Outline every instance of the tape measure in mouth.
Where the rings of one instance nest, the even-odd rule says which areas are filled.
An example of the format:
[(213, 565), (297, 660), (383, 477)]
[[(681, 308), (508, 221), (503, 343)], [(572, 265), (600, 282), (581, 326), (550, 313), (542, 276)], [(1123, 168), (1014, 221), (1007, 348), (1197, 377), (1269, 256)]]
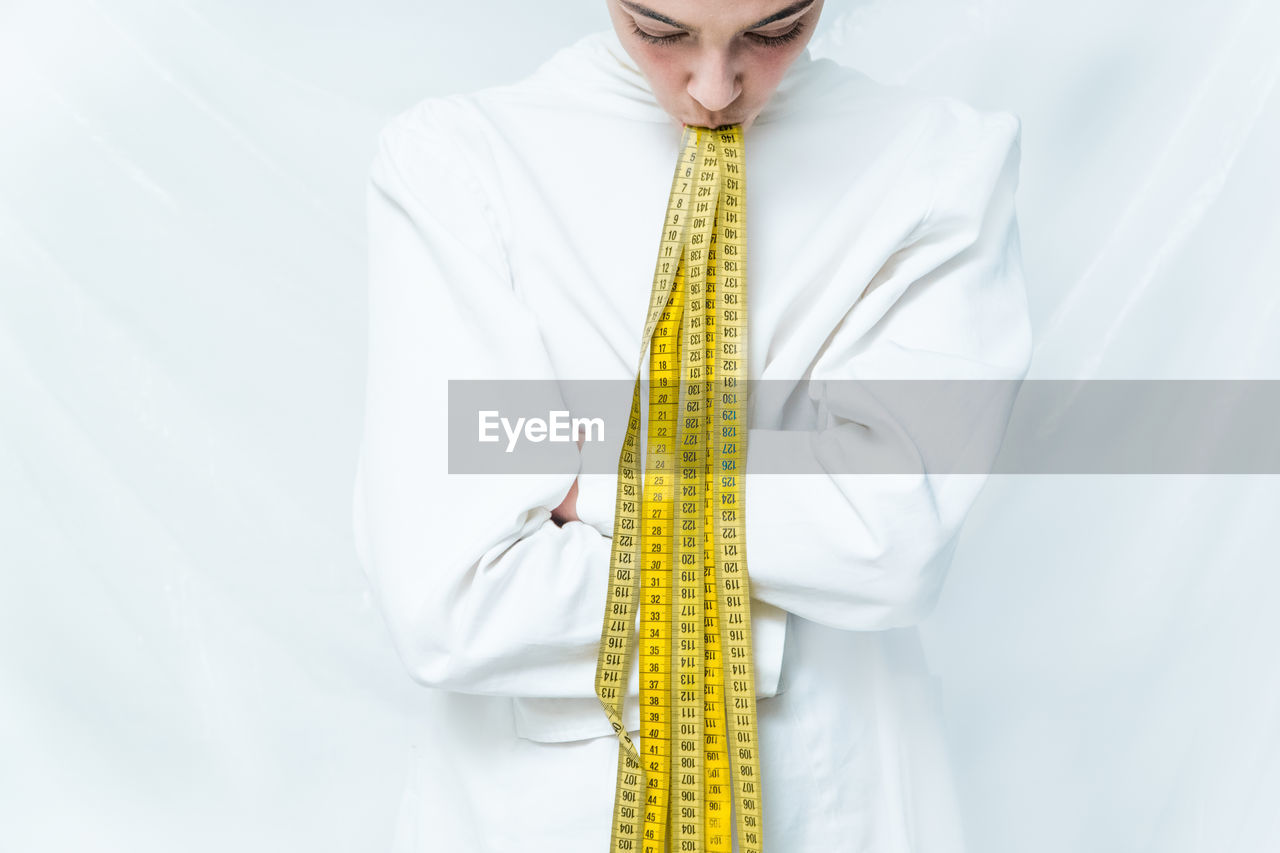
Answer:
[[(610, 583), (596, 673), (596, 691), (620, 741), (610, 853), (730, 853), (735, 836), (740, 853), (762, 853), (763, 821), (745, 532), (745, 474), (747, 378), (745, 163), (740, 124), (715, 130), (686, 125), (666, 211), (626, 437), (619, 459)], [(629, 680), (633, 638), (639, 647), (639, 745), (631, 739), (622, 718)], [(643, 480), (640, 472), (641, 380), (646, 352), (650, 358)]]

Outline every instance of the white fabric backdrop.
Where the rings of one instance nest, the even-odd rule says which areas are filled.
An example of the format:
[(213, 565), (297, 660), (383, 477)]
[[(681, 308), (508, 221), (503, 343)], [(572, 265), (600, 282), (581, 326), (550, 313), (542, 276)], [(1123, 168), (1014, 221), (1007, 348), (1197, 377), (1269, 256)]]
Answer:
[[(0, 5), (0, 849), (7, 851), (376, 851), (388, 848), (411, 749), (421, 692), (401, 670), (354, 560), (348, 512), (365, 370), (363, 184), (377, 128), (422, 96), (514, 79), (581, 34), (608, 26), (602, 2), (272, 2), (240, 0), (1, 0)], [(924, 629), (941, 680), (974, 853), (1256, 852), (1280, 849), (1280, 621), (1272, 616), (1280, 591), (1272, 542), (1280, 495), (1276, 477), (995, 477), (969, 521), (941, 604)], [(1280, 378), (1280, 334), (1279, 9), (1274, 0), (1080, 0), (1058, 5), (1025, 0), (830, 0), (812, 49), (874, 75), (1018, 113), (1024, 124), (1020, 218), (1037, 342), (1032, 378)]]

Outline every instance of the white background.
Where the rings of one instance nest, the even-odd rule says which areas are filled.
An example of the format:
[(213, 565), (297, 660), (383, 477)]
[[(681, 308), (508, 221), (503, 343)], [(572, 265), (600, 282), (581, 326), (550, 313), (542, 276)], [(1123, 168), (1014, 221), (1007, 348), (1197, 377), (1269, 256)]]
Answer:
[[(389, 847), (422, 691), (402, 671), (355, 562), (349, 512), (364, 383), (364, 182), (376, 132), (389, 116), (425, 96), (514, 80), (581, 35), (608, 26), (603, 0), (565, 2), (384, 0), (223, 0), (0, 0), (0, 851), (381, 851)], [(1274, 531), (1280, 510), (1276, 477), (1002, 477), (992, 479), (970, 519), (940, 606), (924, 627), (933, 666), (944, 683), (947, 717), (973, 853), (1258, 853), (1280, 849), (1280, 636)], [(1032, 378), (1280, 378), (1280, 95), (1280, 6), (1272, 0), (968, 0), (830, 0), (811, 49), (873, 75), (1016, 113), (1024, 120), (1019, 219), (1037, 343)]]

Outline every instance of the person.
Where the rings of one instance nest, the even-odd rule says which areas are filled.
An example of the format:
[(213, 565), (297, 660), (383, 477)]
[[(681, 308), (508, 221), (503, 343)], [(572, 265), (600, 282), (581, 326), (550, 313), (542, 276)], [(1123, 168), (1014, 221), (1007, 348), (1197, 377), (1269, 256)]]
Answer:
[[(449, 475), (447, 413), (449, 379), (635, 381), (659, 235), (683, 125), (743, 124), (747, 175), (749, 377), (796, 382), (800, 392), (752, 405), (747, 440), (746, 517), (766, 852), (956, 853), (966, 848), (941, 728), (941, 702), (916, 629), (936, 601), (959, 531), (985, 477), (919, 472), (868, 477), (837, 472), (835, 461), (887, 443), (912, 447), (899, 411), (832, 380), (896, 378), (1022, 379), (1029, 365), (1031, 336), (1014, 201), (1022, 127), (1018, 116), (876, 80), (808, 51), (823, 0), (606, 0), (612, 25), (561, 49), (529, 76), (512, 84), (421, 100), (384, 126), (369, 173), (369, 380), (352, 511), (359, 557), (401, 659), (425, 693), (422, 729), (396, 832), (397, 851), (603, 853), (609, 844), (619, 745), (593, 689), (613, 535), (616, 478), (581, 464), (593, 446), (568, 444), (565, 473), (502, 477)], [(832, 472), (826, 476), (752, 476), (754, 463), (798, 447)], [(582, 406), (569, 383), (564, 408)]]

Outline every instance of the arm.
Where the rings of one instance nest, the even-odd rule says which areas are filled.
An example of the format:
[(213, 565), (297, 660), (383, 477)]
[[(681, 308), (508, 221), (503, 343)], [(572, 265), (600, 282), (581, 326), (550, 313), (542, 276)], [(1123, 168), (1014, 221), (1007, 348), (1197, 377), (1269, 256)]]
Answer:
[[(852, 630), (886, 629), (916, 623), (929, 612), (939, 592), (961, 524), (985, 482), (985, 474), (934, 475), (920, 462), (914, 474), (841, 474), (843, 460), (884, 456), (888, 447), (901, 458), (923, 460), (900, 411), (850, 382), (827, 386), (823, 380), (872, 379), (1022, 379), (1030, 362), (1031, 340), (1014, 205), (1020, 158), (1020, 121), (1006, 114), (979, 114), (963, 122), (965, 142), (951, 152), (928, 215), (841, 322), (813, 367), (808, 393), (825, 424), (813, 431), (750, 429), (747, 448), (747, 554), (753, 596), (815, 622)], [(763, 459), (804, 457), (818, 475), (750, 475)], [(1004, 427), (1017, 383), (1009, 382), (1009, 393), (991, 401)]]
[[(369, 343), (365, 416), (353, 497), (353, 522), (358, 556), (400, 656), (413, 678), (425, 685), (459, 692), (533, 698), (584, 698), (593, 724), (604, 720), (594, 693), (595, 669), (610, 576), (611, 538), (573, 516), (575, 475), (479, 477), (448, 475), (446, 412), (448, 379), (555, 379), (555, 374), (535, 317), (514, 291), (504, 248), (481, 187), (470, 170), (469, 149), (456, 143), (421, 107), (392, 123), (381, 135), (368, 186), (369, 266)], [(755, 634), (758, 695), (776, 692), (786, 614), (762, 613), (760, 630)], [(581, 451), (571, 445), (555, 445), (566, 456), (556, 470), (578, 471)]]
[[(532, 696), (591, 696), (609, 571), (610, 541), (584, 522), (554, 523), (552, 513), (569, 491), (575, 475), (490, 477), (448, 476), (445, 408), (449, 378), (547, 379), (554, 375), (534, 317), (515, 295), (494, 222), (460, 148), (419, 108), (384, 129), (371, 168), (367, 199), (369, 236), (369, 341), (366, 409), (352, 509), (360, 557), (401, 657), (413, 677), (425, 685), (464, 692)], [(576, 469), (576, 450), (570, 447), (562, 471)]]

